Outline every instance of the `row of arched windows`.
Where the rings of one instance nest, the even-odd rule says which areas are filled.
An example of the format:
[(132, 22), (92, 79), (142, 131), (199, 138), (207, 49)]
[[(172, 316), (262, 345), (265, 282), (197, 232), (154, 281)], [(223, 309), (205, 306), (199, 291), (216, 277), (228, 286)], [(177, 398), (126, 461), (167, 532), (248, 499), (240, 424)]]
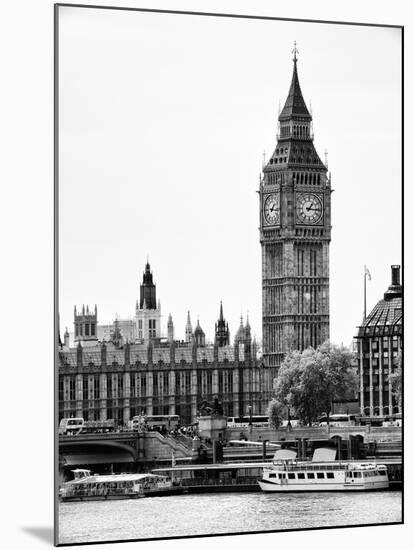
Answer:
[(270, 160), (270, 164), (285, 163), (287, 162), (287, 157), (280, 157), (279, 159), (277, 158), (271, 158)]
[(300, 125), (301, 126), (295, 125), (293, 127), (293, 136), (296, 137), (309, 137), (309, 127)]
[(283, 184), (285, 180), (285, 174), (283, 173), (269, 173), (268, 176), (267, 182), (272, 185), (273, 184)]
[(280, 132), (281, 137), (285, 137), (292, 136), (296, 138), (300, 138), (307, 139), (311, 136), (310, 129), (309, 125), (296, 125), (291, 126), (287, 125), (282, 126)]
[(303, 185), (320, 185), (321, 183), (321, 174), (319, 173), (294, 173), (293, 177), (296, 184)]
[(300, 228), (302, 229), (297, 229), (295, 230), (295, 234), (296, 236), (309, 237), (318, 237), (323, 236), (323, 229), (314, 229), (316, 228), (308, 229), (304, 229)]

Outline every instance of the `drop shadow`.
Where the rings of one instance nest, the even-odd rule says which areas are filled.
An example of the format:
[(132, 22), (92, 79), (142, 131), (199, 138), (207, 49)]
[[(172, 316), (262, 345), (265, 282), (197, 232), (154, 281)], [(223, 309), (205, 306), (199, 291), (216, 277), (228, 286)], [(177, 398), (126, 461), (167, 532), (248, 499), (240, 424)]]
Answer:
[(21, 530), (39, 539), (52, 545), (54, 544), (54, 531), (53, 527), (47, 526), (49, 527), (28, 527), (26, 526), (21, 528)]

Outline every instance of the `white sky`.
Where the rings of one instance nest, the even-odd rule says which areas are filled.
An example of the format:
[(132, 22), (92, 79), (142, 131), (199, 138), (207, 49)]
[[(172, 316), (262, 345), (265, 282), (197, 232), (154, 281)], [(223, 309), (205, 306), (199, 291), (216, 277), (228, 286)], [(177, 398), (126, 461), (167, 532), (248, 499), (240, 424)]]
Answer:
[(292, 74), (291, 50), (295, 39), (299, 50), (299, 78), (306, 103), (312, 102), (316, 148), (322, 160), (327, 147), (333, 187), (331, 262), (331, 340), (349, 344), (363, 313), (363, 265), (368, 265), (373, 279), (368, 284), (368, 311), (382, 296), (390, 281), (390, 264), (401, 262), (401, 61), (400, 29), (123, 12), (74, 8), (60, 8), (60, 196), (59, 215), (60, 323), (72, 330), (74, 304), (97, 304), (99, 323), (111, 322), (117, 312), (122, 317), (132, 317), (146, 258), (148, 253), (163, 311), (164, 329), (169, 311), (173, 316), (177, 337), (183, 338), (188, 308), (195, 326), (197, 315), (208, 338), (212, 338), (221, 298), (233, 339), (241, 315), (248, 311), (253, 332), (261, 339), (261, 266), (260, 262), (258, 184), (264, 149), (269, 156), (275, 147), (278, 100), (284, 105)]

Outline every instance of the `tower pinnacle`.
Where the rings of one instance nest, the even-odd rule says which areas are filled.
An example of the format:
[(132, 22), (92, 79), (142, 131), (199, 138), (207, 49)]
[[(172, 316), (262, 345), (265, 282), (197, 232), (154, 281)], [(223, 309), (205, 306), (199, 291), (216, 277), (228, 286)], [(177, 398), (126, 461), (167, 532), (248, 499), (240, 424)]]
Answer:
[(310, 121), (312, 117), (309, 112), (303, 97), (299, 82), (297, 67), (297, 55), (298, 51), (296, 47), (296, 41), (292, 53), (294, 54), (293, 61), (294, 65), (292, 79), (287, 99), (283, 108), (279, 116), (279, 120), (281, 123), (299, 118), (303, 120)]
[(294, 42), (294, 47), (292, 51), (293, 55), (294, 55), (293, 60), (296, 66), (297, 60), (297, 55), (299, 52), (296, 46), (296, 39)]
[(153, 277), (148, 260), (145, 266), (145, 270), (143, 274), (143, 278), (142, 283), (140, 287), (140, 309), (144, 308), (144, 302), (147, 309), (157, 309), (156, 294), (156, 286), (153, 281)]
[(192, 340), (193, 333), (192, 328), (190, 316), (190, 311), (188, 311), (187, 316), (187, 321), (185, 329), (185, 339), (186, 343), (190, 343)]
[(229, 345), (230, 341), (230, 335), (229, 331), (228, 324), (225, 320), (223, 314), (223, 306), (221, 300), (220, 305), (220, 314), (219, 319), (215, 326), (215, 343), (220, 347), (224, 346)]

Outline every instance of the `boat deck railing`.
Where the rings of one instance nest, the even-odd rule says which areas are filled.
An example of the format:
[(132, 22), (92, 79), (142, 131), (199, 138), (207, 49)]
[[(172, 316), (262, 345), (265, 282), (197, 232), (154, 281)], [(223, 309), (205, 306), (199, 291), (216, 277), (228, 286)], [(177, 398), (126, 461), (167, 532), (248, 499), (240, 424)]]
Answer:
[(323, 471), (346, 470), (356, 470), (355, 465), (347, 463), (326, 464), (307, 463), (296, 464), (288, 463), (281, 463), (275, 462), (272, 464), (273, 468), (277, 468), (286, 471)]
[(220, 486), (253, 485), (257, 485), (258, 476), (246, 476), (244, 477), (234, 478), (228, 479), (224, 478), (218, 479), (206, 479), (202, 478), (198, 479), (197, 478), (193, 479), (189, 478), (181, 480), (181, 485), (186, 487), (193, 486)]
[(138, 494), (137, 492), (132, 490), (129, 488), (123, 488), (120, 487), (116, 488), (71, 488), (70, 490), (66, 490), (63, 494), (63, 497), (77, 497), (100, 496), (104, 496), (127, 495), (134, 495)]

